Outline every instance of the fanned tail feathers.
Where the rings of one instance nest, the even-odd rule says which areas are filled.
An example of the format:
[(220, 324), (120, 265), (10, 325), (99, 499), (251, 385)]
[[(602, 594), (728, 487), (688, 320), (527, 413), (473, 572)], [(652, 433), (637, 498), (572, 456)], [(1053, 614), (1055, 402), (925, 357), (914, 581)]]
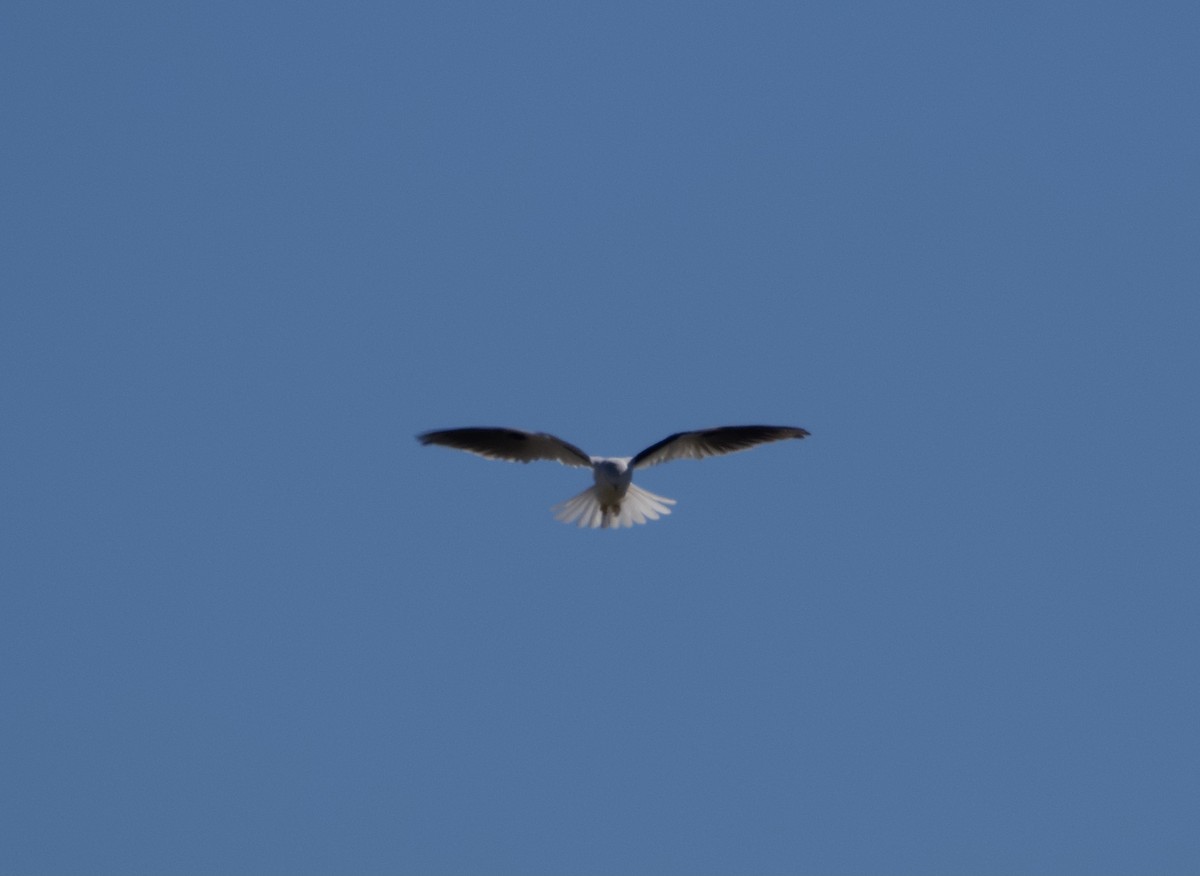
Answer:
[(631, 527), (635, 524), (642, 524), (671, 513), (669, 505), (675, 505), (675, 500), (656, 495), (630, 483), (625, 494), (616, 508), (602, 506), (595, 485), (553, 508), (556, 519), (568, 524), (576, 522), (579, 527), (604, 528)]

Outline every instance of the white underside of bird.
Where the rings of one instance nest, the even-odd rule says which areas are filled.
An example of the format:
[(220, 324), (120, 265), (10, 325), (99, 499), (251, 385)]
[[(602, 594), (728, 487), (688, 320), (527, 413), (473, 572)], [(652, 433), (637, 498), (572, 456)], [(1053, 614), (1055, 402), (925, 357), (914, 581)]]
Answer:
[(591, 467), (595, 484), (553, 508), (557, 520), (583, 527), (600, 528), (631, 527), (670, 514), (675, 500), (656, 495), (633, 484), (632, 477), (635, 470), (675, 459), (697, 459), (744, 450), (764, 443), (791, 438), (802, 439), (809, 435), (807, 430), (795, 427), (763, 426), (730, 426), (676, 433), (631, 457), (591, 457), (575, 446), (552, 435), (497, 427), (474, 427), (427, 432), (418, 436), (419, 442), (467, 451), (487, 458), (523, 462), (551, 460), (573, 467)]
[(594, 485), (553, 508), (556, 519), (566, 523), (576, 523), (581, 527), (604, 528), (632, 527), (671, 513), (669, 506), (676, 504), (675, 500), (657, 495), (632, 484), (631, 458), (592, 458)]

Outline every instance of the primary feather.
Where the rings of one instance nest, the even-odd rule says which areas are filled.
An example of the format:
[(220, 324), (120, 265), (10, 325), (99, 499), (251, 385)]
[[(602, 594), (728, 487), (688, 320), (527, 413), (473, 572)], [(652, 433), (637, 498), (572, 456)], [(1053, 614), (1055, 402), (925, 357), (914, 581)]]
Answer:
[(548, 433), (533, 433), (507, 428), (473, 427), (426, 432), (418, 436), (421, 443), (445, 446), (466, 451), (488, 458), (509, 461), (528, 462), (536, 460), (551, 460), (575, 467), (591, 467), (591, 458), (579, 448)]
[(744, 450), (765, 443), (792, 438), (803, 439), (810, 434), (807, 430), (795, 427), (757, 426), (721, 427), (676, 433), (643, 450), (633, 457), (630, 467), (643, 468), (673, 460), (686, 458), (697, 459)]

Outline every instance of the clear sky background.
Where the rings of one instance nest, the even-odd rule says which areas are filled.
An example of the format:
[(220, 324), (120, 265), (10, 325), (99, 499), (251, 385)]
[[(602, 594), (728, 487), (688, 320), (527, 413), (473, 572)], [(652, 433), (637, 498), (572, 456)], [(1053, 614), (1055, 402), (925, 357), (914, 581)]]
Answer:
[[(390, 874), (1195, 873), (1200, 866), (1200, 465), (1200, 97), (1195, 3), (991, 4), (128, 3), (7, 5), (0, 26), (3, 107), (0, 284), (0, 872), (7, 874)], [(415, 443), (417, 431), (475, 424), (550, 430), (598, 455), (628, 455), (676, 430), (730, 423), (777, 423), (810, 428), (811, 439), (643, 471), (639, 484), (679, 501), (671, 517), (631, 531), (581, 531), (555, 522), (548, 507), (585, 488), (589, 474), (554, 464), (506, 465)]]

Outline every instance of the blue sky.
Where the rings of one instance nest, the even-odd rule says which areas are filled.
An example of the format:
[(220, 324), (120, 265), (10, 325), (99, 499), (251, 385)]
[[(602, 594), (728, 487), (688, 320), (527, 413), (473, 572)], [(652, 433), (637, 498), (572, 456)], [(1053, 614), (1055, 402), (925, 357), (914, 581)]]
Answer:
[[(1200, 20), (1193, 4), (131, 4), (17, 4), (0, 27), (0, 82), (4, 111), (0, 278), (0, 573), (0, 873), (260, 874), (1194, 873), (1200, 860), (1199, 542), (1200, 109), (1194, 69)], [(585, 487), (587, 474), (553, 464), (506, 465), (416, 444), (417, 431), (474, 424), (549, 430), (599, 455), (627, 455), (681, 428), (760, 422), (806, 426), (813, 437), (713, 461), (672, 463), (640, 474), (641, 485), (679, 501), (670, 518), (620, 533), (582, 531), (554, 522), (548, 508)]]

